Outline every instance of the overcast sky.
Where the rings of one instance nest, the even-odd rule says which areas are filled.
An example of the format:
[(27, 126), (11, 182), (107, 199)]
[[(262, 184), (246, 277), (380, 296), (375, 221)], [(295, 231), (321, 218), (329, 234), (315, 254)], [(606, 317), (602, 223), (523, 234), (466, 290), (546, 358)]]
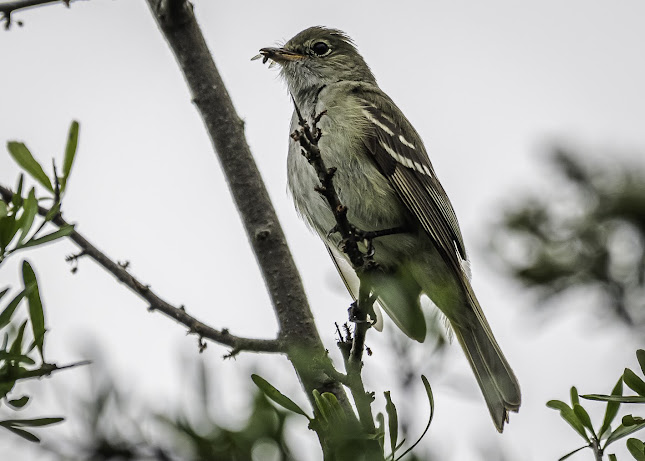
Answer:
[[(438, 440), (448, 460), (475, 461), (478, 447), (498, 443), (516, 460), (553, 460), (579, 445), (576, 434), (544, 403), (551, 398), (565, 399), (573, 383), (583, 392), (608, 392), (625, 366), (633, 366), (637, 341), (619, 327), (606, 326), (575, 303), (555, 322), (545, 322), (529, 309), (534, 298), (496, 272), (483, 249), (500, 204), (510, 202), (519, 191), (540, 190), (553, 178), (543, 159), (548, 145), (557, 140), (595, 152), (645, 152), (645, 3), (636, 0), (616, 2), (594, 0), (386, 2), (382, 1), (272, 2), (260, 1), (216, 2), (196, 0), (195, 12), (239, 114), (246, 122), (246, 135), (283, 225), (302, 275), (323, 340), (335, 356), (333, 321), (343, 321), (349, 300), (323, 247), (298, 219), (286, 191), (286, 155), (291, 104), (277, 72), (250, 60), (260, 48), (287, 39), (310, 25), (337, 27), (351, 35), (385, 91), (395, 100), (418, 130), (456, 210), (473, 261), (475, 290), (523, 389), (524, 405), (501, 437), (496, 434), (472, 378), (468, 390), (453, 385), (470, 372), (458, 346), (452, 348), (446, 376), (436, 376), (424, 368), (436, 392), (437, 412), (427, 443)], [(61, 159), (69, 123), (75, 118), (81, 125), (79, 152), (63, 208), (67, 220), (113, 258), (131, 261), (132, 272), (170, 302), (183, 305), (202, 320), (240, 335), (272, 337), (277, 329), (270, 304), (217, 161), (174, 59), (142, 0), (95, 0), (73, 3), (71, 10), (58, 5), (15, 13), (25, 24), (0, 33), (0, 142), (23, 140), (45, 166), (55, 157)], [(76, 250), (72, 243), (64, 242), (12, 257), (0, 268), (0, 286), (19, 285), (19, 262), (27, 256), (39, 274), (48, 319), (48, 358), (62, 364), (84, 357), (80, 348), (91, 338), (107, 352), (106, 363), (134, 393), (156, 401), (176, 401), (185, 384), (178, 357), (196, 353), (195, 340), (168, 319), (147, 312), (143, 303), (87, 259), (74, 276), (63, 258)], [(235, 390), (253, 386), (237, 372), (253, 365), (278, 387), (306, 404), (285, 358), (242, 355), (235, 361), (220, 361), (225, 349), (210, 345), (204, 358), (220, 380), (232, 412), (246, 405)], [(385, 340), (371, 339), (376, 358), (366, 360), (366, 384), (380, 395), (391, 386), (391, 373), (380, 372), (379, 355), (386, 356)], [(0, 459), (34, 459), (9, 435), (0, 432)], [(43, 384), (73, 389), (84, 381), (85, 370), (65, 372)], [(14, 186), (19, 171), (7, 154), (0, 154), (0, 184)], [(45, 410), (62, 413), (65, 407), (36, 402), (23, 414), (38, 416)], [(316, 444), (313, 434), (303, 436), (304, 444)]]

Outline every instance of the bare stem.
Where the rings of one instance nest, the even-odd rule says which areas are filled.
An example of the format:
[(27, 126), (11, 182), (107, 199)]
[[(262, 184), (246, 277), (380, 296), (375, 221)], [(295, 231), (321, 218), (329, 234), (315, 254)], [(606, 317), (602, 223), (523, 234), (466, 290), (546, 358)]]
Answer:
[[(231, 334), (226, 329), (218, 330), (211, 327), (191, 316), (181, 307), (176, 307), (162, 299), (147, 285), (141, 282), (127, 271), (127, 266), (114, 261), (98, 249), (82, 235), (74, 230), (68, 237), (81, 248), (81, 255), (90, 257), (148, 303), (150, 310), (157, 311), (162, 313), (187, 327), (189, 332), (232, 348), (236, 351), (275, 352), (283, 352), (280, 339), (260, 339), (239, 337)], [(5, 203), (11, 203), (14, 192), (0, 185), (0, 195)], [(51, 221), (59, 228), (69, 225), (59, 212)], [(46, 216), (50, 210), (39, 206), (38, 210), (39, 216)]]

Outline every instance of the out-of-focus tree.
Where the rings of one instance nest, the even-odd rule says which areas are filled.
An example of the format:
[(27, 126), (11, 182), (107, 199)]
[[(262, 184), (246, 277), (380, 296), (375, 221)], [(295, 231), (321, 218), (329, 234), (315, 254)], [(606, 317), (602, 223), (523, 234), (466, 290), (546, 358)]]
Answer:
[(615, 157), (605, 156), (605, 160), (590, 162), (589, 158), (565, 149), (555, 149), (550, 158), (558, 180), (552, 182), (552, 189), (543, 195), (526, 197), (519, 203), (505, 209), (497, 224), (501, 229), (493, 231), (492, 246), (500, 256), (505, 269), (517, 280), (540, 293), (544, 300), (557, 297), (573, 290), (592, 290), (600, 295), (596, 308), (633, 327), (645, 328), (645, 166), (616, 162)]

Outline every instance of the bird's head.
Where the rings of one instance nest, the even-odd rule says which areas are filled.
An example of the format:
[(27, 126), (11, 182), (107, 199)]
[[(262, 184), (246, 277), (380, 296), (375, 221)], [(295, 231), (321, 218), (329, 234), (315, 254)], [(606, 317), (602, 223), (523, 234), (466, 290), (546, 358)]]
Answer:
[(370, 83), (375, 83), (374, 76), (362, 57), (358, 52), (350, 37), (340, 30), (316, 26), (304, 30), (293, 37), (282, 47), (262, 48), (256, 58), (263, 57), (263, 62), (270, 60), (281, 66), (281, 74), (285, 80), (292, 94), (318, 90), (321, 86), (342, 81), (358, 81)]

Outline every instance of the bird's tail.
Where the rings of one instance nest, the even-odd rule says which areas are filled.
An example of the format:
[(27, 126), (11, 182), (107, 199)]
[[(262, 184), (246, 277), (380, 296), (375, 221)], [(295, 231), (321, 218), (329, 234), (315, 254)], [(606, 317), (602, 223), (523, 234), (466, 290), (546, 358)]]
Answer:
[(505, 424), (508, 420), (509, 411), (518, 412), (521, 402), (521, 394), (519, 384), (511, 368), (497, 343), (476, 299), (472, 297), (474, 306), (461, 312), (461, 318), (459, 322), (451, 322), (455, 335), (462, 347), (478, 382), (497, 430), (502, 433)]

